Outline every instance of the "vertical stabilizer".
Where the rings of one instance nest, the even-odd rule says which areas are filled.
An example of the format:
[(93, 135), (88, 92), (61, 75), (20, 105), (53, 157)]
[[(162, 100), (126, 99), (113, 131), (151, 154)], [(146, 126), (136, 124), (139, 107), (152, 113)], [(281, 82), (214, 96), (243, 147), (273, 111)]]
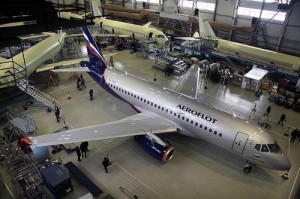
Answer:
[(97, 5), (96, 1), (94, 0), (92, 0), (91, 5), (92, 3), (92, 9), (94, 17), (95, 16), (102, 16), (102, 14)]
[(107, 65), (104, 58), (102, 54), (98, 48), (94, 40), (92, 35), (91, 35), (90, 31), (87, 26), (83, 26), (83, 33), (85, 40), (87, 50), (90, 63), (87, 67), (91, 70), (89, 71), (95, 71), (97, 74), (102, 75), (107, 67)]
[(203, 14), (199, 12), (198, 19), (199, 17), (199, 32), (201, 37), (216, 38), (216, 36), (209, 23), (207, 19), (204, 14)]

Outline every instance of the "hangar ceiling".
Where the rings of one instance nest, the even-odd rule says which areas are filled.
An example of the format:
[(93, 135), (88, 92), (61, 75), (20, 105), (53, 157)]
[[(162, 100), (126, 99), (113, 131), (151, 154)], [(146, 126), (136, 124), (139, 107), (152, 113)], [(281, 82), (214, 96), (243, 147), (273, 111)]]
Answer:
[(70, 5), (55, 3), (47, 1), (41, 0), (2, 0), (0, 3), (0, 48), (13, 45), (19, 44), (20, 40), (17, 36), (23, 35), (57, 30), (61, 29), (79, 27), (85, 25), (89, 25), (93, 24), (92, 19), (87, 17), (83, 20), (70, 20), (59, 18), (60, 12), (73, 12), (75, 11), (85, 13), (87, 12), (86, 7), (78, 4), (70, 4)]

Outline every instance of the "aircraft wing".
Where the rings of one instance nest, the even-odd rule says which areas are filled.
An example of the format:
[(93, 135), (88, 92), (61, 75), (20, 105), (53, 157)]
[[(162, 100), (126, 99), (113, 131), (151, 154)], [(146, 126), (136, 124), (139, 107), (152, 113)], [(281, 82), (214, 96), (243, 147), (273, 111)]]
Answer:
[(200, 41), (200, 39), (199, 38), (189, 37), (175, 37), (175, 39), (177, 39), (189, 41)]
[(57, 72), (89, 72), (91, 71), (87, 68), (89, 67), (75, 67), (74, 68), (70, 68), (58, 69), (54, 69), (50, 71)]
[(185, 95), (189, 96), (193, 98), (196, 98), (198, 89), (199, 77), (199, 69), (198, 65), (195, 64), (194, 63), (186, 73), (181, 81), (180, 81), (175, 90), (177, 93), (181, 93)]
[(41, 136), (33, 137), (29, 137), (33, 144), (39, 146), (58, 145), (58, 144), (75, 143), (85, 141), (107, 139), (123, 137), (138, 135), (143, 135), (147, 132), (158, 133), (162, 133), (177, 132), (176, 124), (161, 118), (142, 113), (134, 115), (118, 121), (92, 126), (82, 127), (84, 128), (73, 129), (56, 133)]
[(40, 67), (36, 70), (37, 73), (40, 72), (51, 70), (55, 69), (56, 67), (60, 67), (76, 64), (81, 62), (82, 61), (87, 61), (90, 59), (86, 58), (79, 58), (81, 59), (76, 59), (64, 61), (59, 62), (50, 64), (44, 65)]

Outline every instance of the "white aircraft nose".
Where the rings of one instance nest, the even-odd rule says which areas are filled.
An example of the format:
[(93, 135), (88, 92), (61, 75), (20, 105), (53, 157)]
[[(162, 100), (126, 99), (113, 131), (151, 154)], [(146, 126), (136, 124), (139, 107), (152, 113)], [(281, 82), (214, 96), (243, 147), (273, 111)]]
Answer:
[(278, 159), (276, 164), (273, 165), (275, 165), (275, 169), (278, 170), (285, 171), (290, 169), (291, 167), (290, 161), (288, 159), (283, 153)]

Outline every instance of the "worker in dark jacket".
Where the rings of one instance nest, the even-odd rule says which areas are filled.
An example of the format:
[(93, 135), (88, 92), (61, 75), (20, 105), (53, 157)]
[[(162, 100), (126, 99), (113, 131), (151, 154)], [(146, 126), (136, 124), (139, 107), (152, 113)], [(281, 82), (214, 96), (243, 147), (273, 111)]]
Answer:
[(284, 114), (283, 113), (280, 117), (280, 121), (279, 119), (278, 124), (281, 124), (283, 127), (283, 121), (286, 121), (286, 115)]
[(84, 145), (83, 141), (80, 145), (80, 148), (82, 153), (82, 157), (86, 156), (85, 157), (87, 158), (86, 152), (87, 150), (86, 146), (87, 147), (85, 143)]
[(104, 157), (104, 161), (103, 159), (102, 164), (103, 165), (106, 173), (108, 173), (108, 172), (107, 168), (109, 164), (109, 159), (108, 161), (107, 157)]
[(80, 156), (81, 158), (81, 152), (79, 147), (77, 145), (75, 149), (76, 149), (76, 152), (78, 157), (78, 161), (81, 161)]
[(294, 143), (295, 139), (299, 136), (298, 135), (299, 132), (297, 128), (295, 129), (291, 132), (291, 141), (289, 142)]

